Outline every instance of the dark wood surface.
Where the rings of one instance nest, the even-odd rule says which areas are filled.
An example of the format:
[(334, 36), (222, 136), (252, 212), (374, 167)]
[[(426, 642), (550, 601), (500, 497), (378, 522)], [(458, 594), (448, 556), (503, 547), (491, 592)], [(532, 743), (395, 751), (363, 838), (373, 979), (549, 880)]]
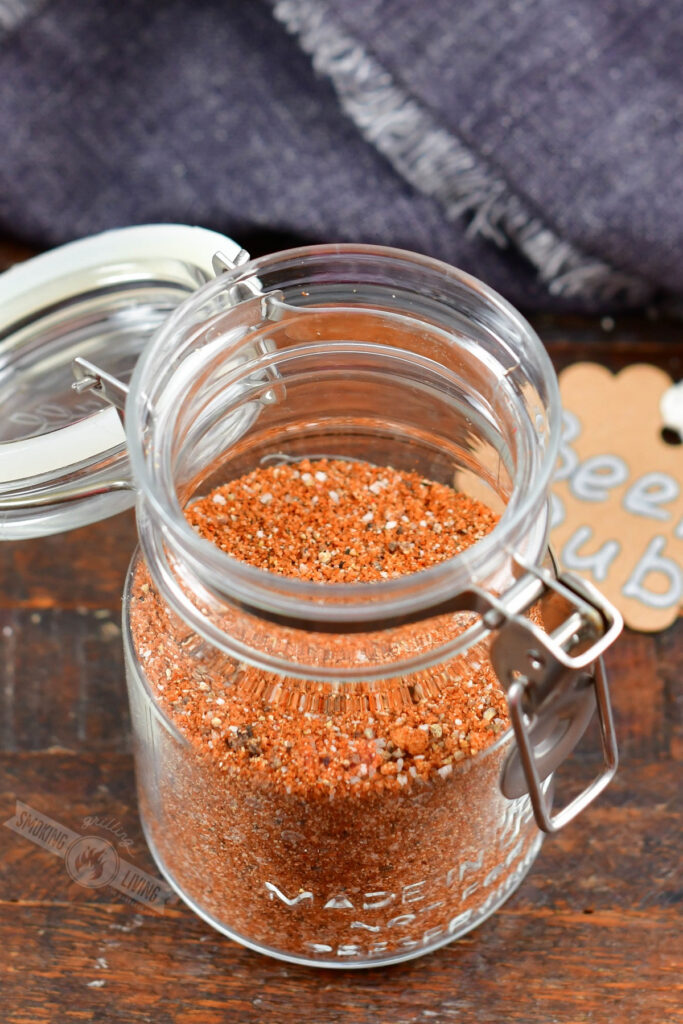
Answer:
[[(369, 1024), (611, 1022), (666, 1024), (682, 1020), (680, 872), (681, 864), (680, 789), (681, 733), (676, 704), (683, 659), (683, 630), (680, 622), (662, 635), (625, 634), (608, 658), (621, 752), (621, 768), (609, 791), (566, 831), (548, 841), (530, 875), (502, 910), (472, 934), (431, 956), (389, 969), (358, 972), (313, 971), (269, 960), (219, 937), (180, 903), (159, 914), (123, 900), (113, 889), (87, 890), (71, 882), (61, 860), (0, 825), (0, 1020), (5, 1024), (82, 1021), (208, 1024), (225, 1021), (247, 1024)], [(78, 832), (88, 815), (112, 820), (133, 842), (126, 859), (155, 874), (137, 819), (119, 629), (120, 593), (136, 534), (131, 513), (60, 537), (0, 545), (0, 823), (12, 818), (17, 798)], [(652, 361), (681, 376), (681, 325), (643, 316), (606, 321), (543, 317), (536, 323), (558, 366), (586, 357), (617, 367), (636, 361)], [(596, 770), (595, 757), (589, 754), (575, 767), (575, 784)]]

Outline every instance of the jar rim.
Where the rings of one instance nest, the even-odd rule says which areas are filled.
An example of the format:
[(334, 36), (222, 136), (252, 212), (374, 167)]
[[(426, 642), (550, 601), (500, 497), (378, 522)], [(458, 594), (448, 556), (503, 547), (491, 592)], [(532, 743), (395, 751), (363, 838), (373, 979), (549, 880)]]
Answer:
[[(130, 459), (142, 502), (158, 520), (164, 532), (191, 562), (226, 580), (237, 595), (250, 595), (257, 608), (261, 599), (290, 611), (294, 605), (314, 605), (321, 618), (341, 622), (368, 614), (369, 603), (382, 608), (384, 614), (400, 615), (408, 609), (433, 604), (439, 593), (457, 594), (484, 576), (493, 554), (503, 551), (514, 554), (513, 537), (547, 492), (556, 461), (560, 442), (561, 412), (558, 382), (549, 357), (533, 328), (511, 304), (487, 285), (463, 271), (431, 257), (396, 248), (352, 243), (336, 243), (289, 249), (249, 261), (206, 284), (177, 307), (146, 348), (133, 373), (126, 405), (126, 426)], [(187, 522), (175, 491), (163, 486), (156, 462), (145, 439), (145, 426), (159, 368), (174, 349), (182, 327), (205, 302), (226, 289), (260, 277), (277, 267), (324, 258), (347, 257), (406, 264), (449, 280), (479, 299), (484, 306), (497, 312), (529, 349), (539, 370), (547, 397), (548, 430), (543, 454), (534, 461), (532, 477), (521, 491), (516, 482), (508, 503), (493, 531), (464, 551), (420, 572), (374, 582), (350, 583), (313, 582), (277, 575), (240, 561), (196, 533)]]

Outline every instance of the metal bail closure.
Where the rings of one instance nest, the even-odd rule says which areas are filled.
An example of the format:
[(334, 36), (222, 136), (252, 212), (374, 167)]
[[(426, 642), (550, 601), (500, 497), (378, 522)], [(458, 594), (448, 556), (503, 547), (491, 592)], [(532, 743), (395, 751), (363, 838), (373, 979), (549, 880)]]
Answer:
[[(73, 360), (72, 367), (74, 378), (71, 389), (79, 394), (89, 393), (104, 403), (112, 406), (120, 412), (124, 412), (129, 389), (127, 384), (88, 359), (78, 356)], [(237, 285), (233, 291), (233, 300), (235, 304), (255, 298), (259, 299), (259, 317), (276, 321), (281, 318), (280, 308), (282, 296), (281, 292), (264, 293), (257, 282), (250, 278), (242, 285)], [(239, 249), (232, 259), (222, 251), (215, 252), (212, 259), (212, 268), (217, 276), (246, 264), (251, 257), (245, 249)], [(69, 501), (93, 495), (91, 484), (77, 487), (52, 492), (51, 500)], [(133, 484), (117, 481), (108, 481), (101, 485), (98, 494), (127, 487), (133, 489)], [(261, 400), (264, 404), (271, 404), (283, 397), (271, 389), (264, 394)], [(267, 339), (259, 342), (259, 349), (265, 353), (275, 347)], [(271, 379), (279, 380), (279, 375), (273, 367), (265, 371)]]
[[(510, 799), (528, 792), (538, 827), (548, 833), (556, 832), (572, 820), (606, 788), (616, 772), (618, 756), (614, 726), (602, 655), (620, 633), (623, 625), (621, 615), (594, 587), (568, 572), (557, 577), (545, 569), (524, 565), (525, 574), (500, 598), (490, 597), (490, 610), (483, 616), (486, 625), (495, 630), (491, 651), (492, 663), (505, 689), (517, 745), (509, 756), (502, 773), (501, 789)], [(572, 753), (592, 716), (597, 703), (604, 765), (601, 773), (564, 808), (553, 815), (543, 782)], [(522, 613), (547, 596), (562, 597), (571, 609), (549, 633)]]
[(76, 357), (73, 362), (72, 367), (75, 379), (72, 385), (72, 389), (79, 394), (92, 390), (97, 396), (108, 402), (120, 411), (124, 412), (128, 389), (127, 384), (83, 357)]
[[(86, 358), (78, 356), (73, 360), (72, 368), (75, 379), (71, 386), (72, 390), (80, 394), (91, 392), (102, 401), (110, 404), (120, 411), (124, 411), (129, 388), (127, 384)], [(237, 251), (232, 259), (222, 251), (215, 252), (212, 258), (212, 268), (216, 276), (243, 265), (249, 261), (250, 257), (248, 252), (242, 248)], [(249, 281), (249, 294), (262, 297), (263, 293), (257, 285)]]

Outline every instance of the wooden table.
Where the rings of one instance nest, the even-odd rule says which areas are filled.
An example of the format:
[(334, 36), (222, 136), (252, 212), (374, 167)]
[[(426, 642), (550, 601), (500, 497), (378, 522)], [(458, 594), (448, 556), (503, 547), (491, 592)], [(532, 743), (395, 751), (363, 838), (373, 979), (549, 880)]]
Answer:
[[(180, 903), (161, 914), (124, 902), (113, 888), (87, 889), (71, 882), (61, 859), (0, 826), (0, 1020), (6, 1024), (83, 1021), (170, 1024), (314, 1022), (318, 1024), (370, 1024), (607, 1022), (661, 1024), (681, 1021), (680, 826), (675, 803), (681, 747), (673, 695), (681, 674), (683, 631), (680, 623), (660, 636), (626, 634), (608, 658), (621, 751), (621, 770), (606, 794), (574, 824), (546, 844), (529, 877), (501, 911), (472, 934), (431, 956), (389, 969), (357, 972), (313, 971), (266, 959), (219, 936)], [(132, 513), (101, 524), (44, 540), (0, 545), (0, 631), (3, 651), (0, 692), (0, 821), (11, 819), (18, 799), (74, 830), (107, 832), (84, 821), (96, 817), (133, 842), (125, 857), (155, 875), (138, 823), (119, 630), (121, 584), (136, 540)], [(584, 318), (540, 318), (536, 323), (558, 367), (579, 357), (603, 361), (615, 368), (636, 360), (652, 360), (680, 377), (681, 329), (676, 323), (634, 318), (618, 319), (615, 326)], [(596, 770), (596, 761), (589, 756), (576, 768), (575, 783)]]

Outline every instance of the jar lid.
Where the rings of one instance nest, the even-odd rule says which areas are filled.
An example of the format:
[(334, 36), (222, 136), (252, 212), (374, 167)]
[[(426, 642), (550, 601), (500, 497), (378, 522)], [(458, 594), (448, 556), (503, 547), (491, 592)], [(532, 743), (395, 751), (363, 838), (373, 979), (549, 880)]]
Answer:
[(211, 259), (219, 251), (232, 261), (241, 250), (233, 240), (212, 231), (187, 225), (159, 224), (117, 229), (71, 243), (17, 265), (0, 275), (0, 401), (3, 413), (0, 423), (0, 539), (13, 539), (43, 536), (101, 520), (135, 504), (124, 429), (118, 411), (89, 391), (74, 391), (73, 360), (79, 357), (93, 363), (126, 385), (140, 354), (156, 330), (186, 297), (214, 276)]

